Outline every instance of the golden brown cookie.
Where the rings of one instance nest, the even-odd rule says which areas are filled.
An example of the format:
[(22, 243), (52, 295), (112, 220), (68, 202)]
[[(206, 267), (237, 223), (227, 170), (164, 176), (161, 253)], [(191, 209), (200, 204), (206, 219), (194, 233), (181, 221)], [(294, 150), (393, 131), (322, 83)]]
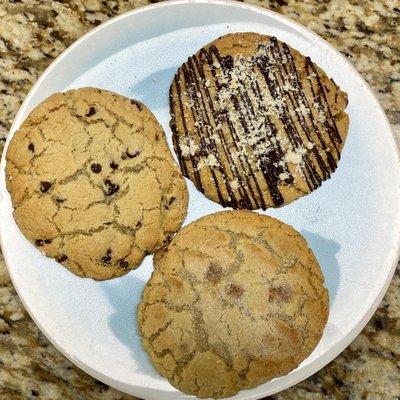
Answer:
[(93, 88), (82, 88), (52, 95), (33, 110), (11, 140), (7, 154), (6, 179), (14, 210), (14, 217), (23, 234), (37, 247), (47, 255), (54, 258), (77, 275), (101, 280), (120, 276), (137, 267), (145, 255), (153, 252), (165, 244), (179, 228), (186, 215), (188, 196), (185, 182), (168, 148), (164, 133), (154, 116), (143, 104), (111, 92)]
[(320, 339), (328, 316), (328, 294), (323, 284), (324, 280), (318, 262), (302, 236), (291, 227), (273, 218), (248, 211), (227, 211), (206, 216), (184, 227), (164, 250), (157, 251), (154, 258), (154, 271), (144, 290), (138, 312), (139, 328), (143, 344), (158, 372), (169, 380), (171, 384), (183, 392), (203, 398), (210, 397), (218, 398), (231, 396), (240, 390), (255, 387), (275, 377), (286, 374), (293, 369), (312, 352)]
[(205, 46), (180, 67), (174, 78), (170, 91), (171, 128), (173, 132), (174, 146), (183, 172), (206, 197), (223, 205), (235, 208), (254, 209), (282, 206), (314, 190), (335, 171), (348, 131), (348, 116), (344, 111), (348, 102), (346, 94), (317, 66), (307, 57), (275, 38), (255, 33), (233, 33), (219, 38)]

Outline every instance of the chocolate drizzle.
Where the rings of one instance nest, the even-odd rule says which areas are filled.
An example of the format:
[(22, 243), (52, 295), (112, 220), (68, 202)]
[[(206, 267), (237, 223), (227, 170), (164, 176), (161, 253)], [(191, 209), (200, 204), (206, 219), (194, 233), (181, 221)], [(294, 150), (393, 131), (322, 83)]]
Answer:
[(215, 45), (211, 45), (188, 59), (175, 76), (170, 92), (171, 125), (174, 145), (184, 175), (192, 179), (197, 188), (204, 193), (206, 184), (208, 193), (213, 188), (220, 204), (234, 208), (265, 209), (269, 206), (279, 206), (285, 203), (282, 187), (296, 184), (296, 176), (305, 181), (309, 191), (314, 190), (336, 169), (342, 146), (342, 140), (328, 98), (329, 94), (318, 69), (307, 56), (303, 64), (293, 57), (290, 47), (274, 38), (266, 42), (261, 44), (256, 54), (247, 58), (222, 57)]

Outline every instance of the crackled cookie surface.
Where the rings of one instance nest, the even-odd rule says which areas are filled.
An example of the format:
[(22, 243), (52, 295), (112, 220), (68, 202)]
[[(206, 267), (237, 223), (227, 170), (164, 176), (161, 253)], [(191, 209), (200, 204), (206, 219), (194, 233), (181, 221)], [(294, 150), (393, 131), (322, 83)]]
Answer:
[(108, 91), (92, 88), (82, 88), (52, 95), (31, 112), (11, 141), (7, 153), (6, 180), (14, 208), (14, 218), (24, 235), (47, 255), (56, 259), (75, 274), (96, 279), (107, 279), (122, 275), (137, 267), (147, 253), (151, 253), (166, 243), (179, 228), (186, 214), (188, 197), (185, 182), (169, 151), (163, 131), (153, 115), (143, 104)]
[(183, 392), (201, 397), (228, 397), (242, 389), (254, 387), (278, 376), (288, 373), (310, 354), (320, 340), (328, 315), (328, 294), (323, 285), (324, 280), (318, 263), (303, 237), (291, 227), (275, 219), (248, 211), (229, 211), (206, 216), (187, 226), (176, 235), (167, 248), (156, 252), (154, 260), (154, 272), (144, 290), (138, 313), (139, 328), (143, 344), (158, 372)]
[(223, 205), (235, 208), (254, 209), (282, 206), (318, 188), (336, 169), (348, 131), (348, 117), (344, 110), (347, 104), (347, 95), (317, 66), (307, 57), (275, 38), (255, 33), (233, 33), (222, 37), (205, 46), (180, 67), (174, 78), (170, 91), (171, 128), (173, 132), (174, 145), (184, 175), (191, 179), (197, 188), (209, 198)]

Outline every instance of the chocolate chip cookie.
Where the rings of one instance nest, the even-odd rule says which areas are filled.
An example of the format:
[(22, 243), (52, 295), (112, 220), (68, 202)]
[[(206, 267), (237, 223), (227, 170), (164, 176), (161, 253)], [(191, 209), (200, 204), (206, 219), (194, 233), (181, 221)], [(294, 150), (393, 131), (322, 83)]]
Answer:
[(181, 66), (175, 76), (170, 89), (171, 128), (173, 132), (174, 146), (183, 172), (206, 197), (225, 206), (243, 209), (263, 209), (282, 206), (314, 190), (335, 171), (347, 136), (349, 120), (345, 110), (348, 102), (346, 94), (310, 59), (274, 37), (253, 33), (233, 33), (222, 37), (206, 45)]
[(286, 374), (299, 365), (313, 350), (319, 341), (328, 318), (328, 294), (323, 284), (324, 280), (318, 262), (302, 236), (291, 227), (273, 218), (242, 210), (222, 212), (206, 216), (184, 227), (165, 249), (157, 251), (154, 258), (154, 271), (144, 290), (138, 312), (139, 328), (143, 344), (158, 372), (169, 380), (171, 384), (183, 392), (203, 398), (210, 397), (218, 398), (232, 396), (240, 390), (255, 387), (275, 377)]
[(7, 153), (6, 180), (14, 209), (14, 217), (23, 234), (46, 255), (54, 258), (78, 276), (101, 280), (120, 276), (137, 267), (145, 255), (162, 247), (179, 228), (186, 215), (188, 198), (185, 182), (169, 151), (163, 130), (151, 112), (141, 103), (108, 91), (92, 88), (82, 88), (52, 95), (33, 110), (11, 140)]

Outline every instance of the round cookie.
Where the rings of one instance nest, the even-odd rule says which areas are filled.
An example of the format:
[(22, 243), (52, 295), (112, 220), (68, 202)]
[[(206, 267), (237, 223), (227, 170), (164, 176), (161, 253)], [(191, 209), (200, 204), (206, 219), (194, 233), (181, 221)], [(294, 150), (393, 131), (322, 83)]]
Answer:
[(186, 393), (202, 398), (212, 397), (217, 398), (232, 396), (240, 390), (255, 387), (275, 377), (286, 374), (299, 365), (313, 350), (319, 341), (328, 318), (328, 293), (323, 284), (324, 280), (318, 262), (302, 236), (291, 227), (273, 218), (244, 210), (222, 212), (206, 216), (184, 227), (165, 249), (156, 252), (154, 259), (154, 271), (144, 290), (138, 309), (138, 322), (143, 344), (158, 372), (167, 378), (173, 386)]
[(346, 94), (317, 66), (307, 57), (275, 38), (255, 33), (233, 33), (221, 37), (205, 46), (179, 68), (170, 87), (170, 108), (174, 145), (183, 174), (194, 182), (196, 187), (210, 199), (226, 206), (242, 209), (255, 209), (282, 206), (318, 188), (336, 169), (348, 131), (348, 116), (344, 111), (348, 103)]
[(146, 254), (153, 252), (167, 243), (172, 235), (179, 229), (186, 215), (188, 199), (186, 184), (169, 150), (163, 130), (152, 113), (141, 103), (108, 91), (94, 88), (82, 88), (52, 95), (32, 111), (11, 140), (7, 153), (6, 180), (14, 209), (14, 217), (23, 234), (46, 255), (56, 259), (76, 275), (101, 280), (120, 276), (137, 267)]

